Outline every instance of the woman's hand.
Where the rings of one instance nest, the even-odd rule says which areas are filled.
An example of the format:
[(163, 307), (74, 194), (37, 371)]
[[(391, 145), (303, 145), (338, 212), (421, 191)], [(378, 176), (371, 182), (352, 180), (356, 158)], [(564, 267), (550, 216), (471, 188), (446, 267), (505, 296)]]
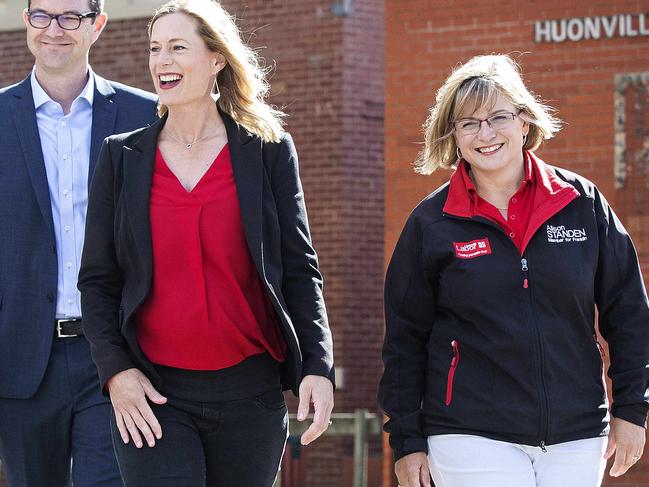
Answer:
[(314, 407), (314, 416), (312, 424), (309, 427), (301, 436), (301, 444), (307, 445), (319, 437), (329, 427), (331, 414), (334, 405), (333, 392), (333, 386), (330, 380), (325, 377), (313, 375), (307, 375), (302, 380), (299, 387), (299, 401), (297, 417), (298, 421), (304, 421), (308, 416), (311, 402)]
[(617, 477), (622, 475), (639, 460), (643, 453), (645, 442), (646, 433), (644, 428), (619, 418), (612, 418), (606, 451), (603, 458), (609, 459), (615, 452), (615, 459), (609, 473), (613, 477)]
[(129, 443), (129, 434), (137, 448), (143, 447), (141, 433), (151, 448), (155, 445), (155, 439), (162, 438), (162, 428), (147, 402), (147, 398), (155, 404), (164, 404), (168, 400), (157, 392), (148, 379), (142, 372), (135, 368), (131, 368), (116, 374), (107, 381), (107, 387), (114, 410), (117, 427), (125, 444)]
[(406, 455), (395, 462), (395, 471), (398, 481), (400, 487), (431, 487), (431, 483), (427, 455), (423, 452), (417, 452)]

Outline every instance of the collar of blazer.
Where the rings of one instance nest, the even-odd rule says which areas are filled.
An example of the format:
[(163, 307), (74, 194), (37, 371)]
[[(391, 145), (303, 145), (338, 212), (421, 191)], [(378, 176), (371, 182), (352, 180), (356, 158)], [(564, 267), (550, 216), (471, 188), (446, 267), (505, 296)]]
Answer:
[[(234, 121), (231, 117), (219, 110), (226, 129), (233, 172), (247, 244), (254, 262), (259, 272), (263, 276), (262, 253), (262, 218), (263, 174), (264, 170), (261, 138), (250, 133)], [(124, 166), (124, 194), (127, 212), (130, 216), (131, 225), (138, 248), (145, 282), (149, 282), (152, 274), (152, 250), (149, 214), (151, 183), (158, 137), (168, 117), (164, 116), (148, 127), (141, 130), (123, 146)]]
[(93, 102), (91, 147), (90, 149), (89, 186), (91, 180), (102, 143), (105, 138), (115, 133), (117, 114), (117, 104), (110, 101), (115, 92), (114, 88), (103, 78), (94, 74), (95, 82), (95, 94)]

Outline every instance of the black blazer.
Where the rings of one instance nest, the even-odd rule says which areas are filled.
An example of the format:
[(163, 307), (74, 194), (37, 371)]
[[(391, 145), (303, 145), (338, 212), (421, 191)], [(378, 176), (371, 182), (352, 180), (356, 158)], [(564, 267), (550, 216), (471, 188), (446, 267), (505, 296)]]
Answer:
[[(134, 367), (140, 368), (159, 388), (160, 378), (142, 352), (137, 342), (133, 320), (134, 313), (149, 294), (152, 274), (152, 249), (149, 210), (151, 183), (158, 137), (167, 117), (149, 127), (107, 138), (102, 146), (89, 195), (85, 242), (78, 284), (80, 290), (84, 332), (90, 342), (93, 360), (97, 366), (102, 387), (116, 373)], [(291, 137), (286, 133), (278, 143), (267, 143), (244, 129), (222, 112), (226, 128), (234, 176), (248, 248), (277, 315), (287, 347), (287, 357), (282, 369), (282, 382), (285, 389), (292, 389), (295, 393), (303, 376), (311, 374), (334, 378), (332, 343), (322, 292), (322, 279), (310, 236), (296, 153)]]

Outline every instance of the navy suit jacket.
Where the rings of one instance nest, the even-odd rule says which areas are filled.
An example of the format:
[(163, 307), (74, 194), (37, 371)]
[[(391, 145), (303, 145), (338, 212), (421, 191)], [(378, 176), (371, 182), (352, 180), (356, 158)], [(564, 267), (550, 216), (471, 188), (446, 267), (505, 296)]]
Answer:
[[(18, 84), (0, 89), (0, 193), (0, 397), (22, 399), (31, 397), (39, 387), (47, 366), (53, 341), (57, 285), (57, 267), (54, 230), (47, 179), (39, 135), (30, 81), (29, 77)], [(149, 124), (155, 119), (156, 97), (150, 93), (106, 80), (96, 75), (93, 107), (89, 177), (93, 174), (95, 164), (103, 139), (115, 133), (129, 131)]]
[[(101, 151), (89, 198), (86, 237), (79, 277), (84, 332), (91, 343), (91, 352), (98, 369), (102, 387), (114, 374), (136, 366), (149, 376), (155, 386), (160, 387), (160, 378), (138, 345), (133, 320), (135, 312), (150, 291), (153, 261), (149, 212), (150, 191), (158, 136), (165, 122), (164, 118), (146, 128), (108, 138)], [(233, 172), (247, 245), (263, 284), (277, 314), (287, 347), (287, 356), (282, 368), (282, 384), (296, 393), (302, 377), (310, 374), (324, 376), (334, 381), (332, 339), (328, 324), (322, 293), (322, 281), (315, 252), (311, 243), (302, 189), (298, 173), (298, 161), (291, 137), (286, 133), (279, 143), (267, 143), (248, 132), (222, 112), (226, 128)]]

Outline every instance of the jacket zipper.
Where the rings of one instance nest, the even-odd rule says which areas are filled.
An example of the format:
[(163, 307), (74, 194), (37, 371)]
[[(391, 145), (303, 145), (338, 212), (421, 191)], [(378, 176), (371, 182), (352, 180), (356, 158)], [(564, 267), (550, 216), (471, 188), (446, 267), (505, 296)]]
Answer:
[(544, 370), (544, 353), (542, 335), (533, 311), (533, 306), (532, 291), (529, 285), (529, 262), (524, 256), (521, 260), (521, 268), (523, 275), (523, 288), (528, 290), (530, 315), (537, 340), (538, 345), (539, 357), (541, 392), (542, 399), (545, 407), (541, 411), (542, 415), (540, 420), (542, 431), (539, 446), (544, 453), (547, 453), (546, 445), (546, 441), (549, 429), (549, 413), (550, 409)]
[(523, 288), (526, 289), (529, 287), (528, 274), (529, 269), (528, 266), (527, 259), (522, 257), (521, 262), (521, 266), (523, 274)]
[[(530, 316), (533, 323), (538, 345), (541, 387), (541, 398), (544, 403), (544, 407), (542, 407), (541, 425), (542, 433), (539, 437), (544, 438), (539, 441), (539, 446), (544, 453), (548, 452), (545, 441), (547, 437), (549, 429), (549, 412), (550, 408), (544, 371), (544, 357), (543, 343), (539, 327), (534, 315), (533, 308), (532, 290), (528, 290)], [(446, 213), (443, 213), (444, 216), (454, 219), (482, 223), (497, 229), (504, 233), (501, 227), (496, 223), (481, 217), (478, 219), (458, 216)], [(529, 263), (526, 257), (521, 257), (521, 268), (523, 275), (523, 289), (530, 289), (529, 280)], [(449, 369), (449, 378), (452, 378), (451, 373)]]
[(452, 399), (453, 383), (454, 377), (457, 367), (459, 363), (460, 356), (459, 349), (459, 345), (457, 341), (453, 340), (451, 344), (453, 351), (453, 357), (452, 357), (448, 373), (446, 394), (445, 405), (450, 406)]

